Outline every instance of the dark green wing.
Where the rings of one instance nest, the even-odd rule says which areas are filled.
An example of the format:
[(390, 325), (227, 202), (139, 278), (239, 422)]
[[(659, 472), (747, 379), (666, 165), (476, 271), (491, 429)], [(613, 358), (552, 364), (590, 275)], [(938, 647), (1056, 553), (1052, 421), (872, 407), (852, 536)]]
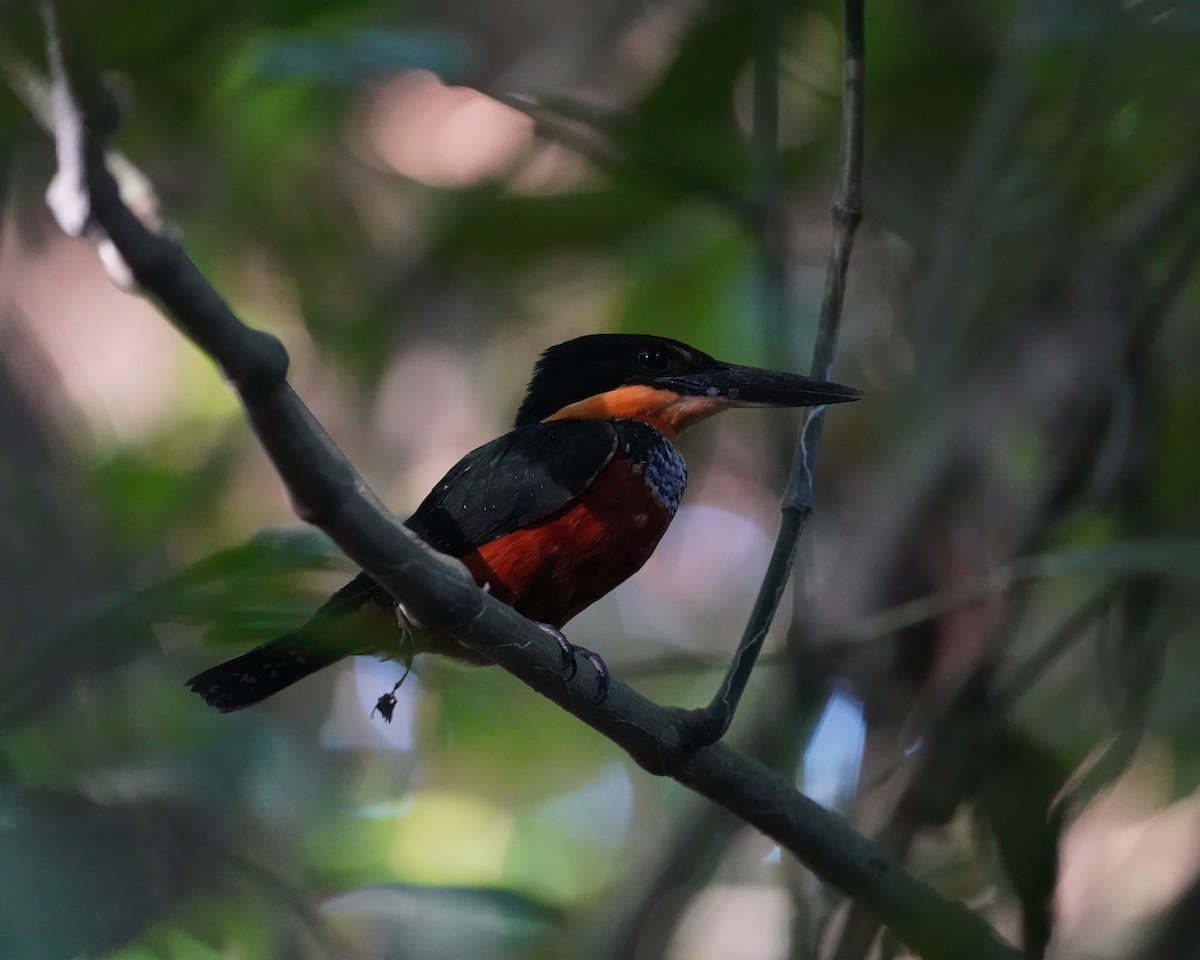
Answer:
[[(613, 456), (618, 446), (618, 431), (611, 422), (601, 420), (583, 420), (532, 424), (517, 428), (467, 454), (442, 479), (404, 524), (435, 550), (460, 558), (483, 544), (521, 528), (533, 525), (561, 510), (582, 494)], [(314, 616), (314, 620), (332, 620), (351, 613), (369, 600), (385, 605), (392, 603), (388, 594), (364, 571), (330, 597)]]
[[(616, 427), (605, 421), (567, 421), (521, 427), (471, 452), (446, 474), (405, 525), (438, 551), (461, 557), (488, 541), (551, 516), (580, 496), (614, 455), (618, 441)], [(329, 629), (335, 622), (372, 602), (389, 611), (393, 600), (368, 574), (362, 572), (330, 597), (305, 626), (193, 677), (188, 684), (210, 704), (225, 712), (251, 705), (344, 656), (373, 651), (374, 647), (352, 632), (345, 636)]]
[(500, 536), (534, 524), (561, 510), (583, 493), (616, 452), (618, 439), (615, 427), (603, 419), (530, 424), (518, 428), (466, 455), (434, 488), (405, 524), (438, 551), (459, 557)]

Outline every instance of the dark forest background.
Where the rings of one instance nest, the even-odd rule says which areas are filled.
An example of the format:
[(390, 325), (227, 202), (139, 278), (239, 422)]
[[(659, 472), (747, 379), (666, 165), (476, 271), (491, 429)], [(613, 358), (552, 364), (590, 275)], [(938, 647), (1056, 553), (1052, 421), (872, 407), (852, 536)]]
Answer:
[[(1200, 13), (1189, 3), (891, 1), (867, 4), (866, 216), (856, 248), (835, 378), (867, 390), (868, 400), (830, 413), (819, 463), (817, 514), (801, 548), (800, 573), (732, 734), (1010, 937), (1063, 958), (1184, 957), (1197, 950), (1200, 853), (1200, 608), (1200, 286), (1193, 275), (1200, 243)], [(41, 63), (34, 11), (0, 1), (0, 421), (0, 957), (26, 960), (509, 957), (854, 958), (903, 950), (764, 839), (675, 784), (645, 775), (614, 747), (500, 671), (418, 661), (390, 727), (370, 710), (401, 668), (364, 659), (326, 672), (251, 711), (219, 717), (182, 686), (196, 670), (296, 625), (352, 571), (324, 539), (299, 524), (218, 373), (143, 302), (114, 290), (89, 243), (64, 239), (43, 206), (54, 150), (18, 96), (26, 65)], [(779, 182), (763, 182), (749, 143), (754, 4), (689, 0), (366, 2), (62, 3), (63, 30), (112, 81), (126, 113), (118, 149), (150, 182), (189, 252), (247, 321), (279, 335), (293, 356), (292, 382), (387, 503), (404, 515), (461, 454), (506, 429), (537, 353), (549, 343), (600, 330), (664, 333), (738, 362), (807, 369), (824, 275), (840, 116), (840, 10), (829, 2), (782, 4)], [(684, 509), (650, 566), (567, 628), (572, 640), (601, 651), (616, 675), (661, 702), (698, 706), (714, 690), (766, 567), (796, 421), (791, 413), (730, 413), (684, 438), (692, 477)], [(769, 288), (751, 202), (766, 188), (783, 213), (784, 287)], [(783, 323), (762, 306), (783, 289)]]

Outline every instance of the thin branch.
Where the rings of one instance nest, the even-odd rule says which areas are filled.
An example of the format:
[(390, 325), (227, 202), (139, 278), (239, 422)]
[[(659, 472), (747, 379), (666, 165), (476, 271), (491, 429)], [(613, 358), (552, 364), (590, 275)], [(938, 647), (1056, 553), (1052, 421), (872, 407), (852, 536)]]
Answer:
[[(764, 579), (738, 649), (717, 694), (707, 706), (690, 714), (693, 742), (701, 745), (717, 741), (728, 729), (790, 579), (798, 543), (813, 509), (813, 472), (824, 421), (824, 407), (808, 409), (797, 440), (788, 484), (781, 504), (781, 524)], [(858, 225), (862, 218), (862, 173), (863, 159), (865, 44), (863, 0), (843, 0), (844, 36), (843, 92), (839, 174), (830, 213), (833, 226), (833, 235), (811, 369), (813, 377), (828, 379), (839, 334), (849, 262)], [(774, 9), (774, 0), (760, 0), (766, 9)], [(772, 127), (762, 138), (776, 136)]]
[(657, 854), (653, 868), (611, 893), (617, 905), (597, 917), (594, 911), (587, 911), (586, 923), (596, 931), (591, 939), (584, 937), (582, 950), (578, 938), (570, 939), (573, 931), (567, 930), (568, 938), (575, 948), (571, 953), (595, 960), (647, 960), (665, 955), (680, 917), (694, 895), (710, 882), (725, 849), (740, 826), (718, 806), (697, 801), (675, 808), (675, 826), (668, 841)]
[(1144, 300), (1138, 311), (1138, 327), (1141, 332), (1140, 342), (1149, 342), (1159, 329), (1181, 290), (1194, 274), (1200, 258), (1200, 226), (1193, 223), (1185, 234), (1179, 248), (1167, 264), (1165, 276), (1156, 284), (1149, 284)]
[(1019, 957), (980, 917), (919, 881), (839, 818), (798, 793), (790, 782), (762, 764), (721, 744), (698, 750), (681, 749), (680, 712), (658, 706), (615, 680), (604, 703), (595, 702), (596, 676), (585, 669), (569, 682), (561, 676), (559, 646), (542, 630), (478, 589), (460, 563), (436, 554), (413, 537), (381, 505), (286, 382), (287, 354), (277, 339), (244, 326), (172, 238), (148, 229), (124, 204), (104, 161), (104, 149), (72, 96), (49, 1), (42, 0), (56, 101), (56, 134), (63, 167), (58, 199), (86, 215), (69, 222), (111, 248), (125, 274), (160, 301), (178, 328), (218, 363), (243, 403), (248, 418), (289, 491), (299, 516), (319, 527), (393, 595), (404, 598), (406, 612), (429, 629), (447, 634), (488, 658), (625, 749), (634, 760), (653, 773), (668, 773), (787, 847), (825, 881), (866, 904), (910, 946), (929, 960)]
[(1118, 589), (1118, 584), (1110, 584), (1088, 599), (1058, 625), (1032, 655), (1014, 668), (1008, 676), (997, 682), (992, 694), (993, 709), (998, 713), (1010, 708), (1044, 673), (1084, 635), (1087, 628), (1095, 622), (1112, 602)]
[(1053, 553), (1033, 554), (1018, 558), (976, 579), (953, 588), (932, 593), (898, 604), (879, 614), (862, 619), (843, 635), (844, 640), (863, 642), (881, 638), (934, 619), (962, 606), (1000, 596), (1018, 584), (1065, 576), (1104, 576), (1118, 578), (1145, 576), (1195, 580), (1200, 562), (1200, 541), (1187, 538), (1151, 537), (1120, 540), (1096, 547)]
[(600, 170), (643, 182), (671, 195), (699, 196), (740, 218), (753, 215), (745, 195), (722, 181), (685, 167), (674, 158), (651, 151), (630, 152), (630, 142), (623, 138), (621, 127), (622, 114), (573, 98), (534, 99), (527, 95), (515, 95), (497, 90), (480, 88), (480, 92), (503, 104), (521, 112), (534, 122), (536, 134), (543, 140), (560, 144), (594, 165)]
[(1175, 179), (1167, 182), (1155, 181), (1151, 187), (1129, 204), (1127, 210), (1117, 218), (1115, 226), (1109, 233), (1109, 246), (1113, 263), (1121, 270), (1140, 261), (1148, 247), (1176, 223), (1188, 217), (1200, 189), (1200, 157), (1196, 157)]

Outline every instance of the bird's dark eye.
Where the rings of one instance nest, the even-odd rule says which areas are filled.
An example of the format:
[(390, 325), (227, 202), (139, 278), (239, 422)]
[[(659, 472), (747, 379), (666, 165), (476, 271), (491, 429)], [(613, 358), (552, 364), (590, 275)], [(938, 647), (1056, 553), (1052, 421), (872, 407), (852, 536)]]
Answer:
[(665, 351), (659, 348), (653, 347), (641, 349), (637, 356), (637, 360), (640, 365), (650, 370), (658, 372), (666, 370), (669, 364), (669, 359)]

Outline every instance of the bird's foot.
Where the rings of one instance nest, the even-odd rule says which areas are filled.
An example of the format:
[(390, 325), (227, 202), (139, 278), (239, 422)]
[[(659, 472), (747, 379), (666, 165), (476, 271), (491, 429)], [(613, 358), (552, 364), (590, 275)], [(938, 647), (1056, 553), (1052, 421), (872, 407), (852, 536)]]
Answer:
[(544, 623), (538, 625), (555, 640), (561, 650), (563, 659), (562, 668), (565, 680), (570, 681), (577, 673), (577, 657), (581, 657), (593, 667), (597, 675), (597, 688), (594, 702), (600, 703), (607, 699), (610, 683), (610, 674), (607, 665), (599, 655), (589, 649), (572, 644), (559, 629)]

